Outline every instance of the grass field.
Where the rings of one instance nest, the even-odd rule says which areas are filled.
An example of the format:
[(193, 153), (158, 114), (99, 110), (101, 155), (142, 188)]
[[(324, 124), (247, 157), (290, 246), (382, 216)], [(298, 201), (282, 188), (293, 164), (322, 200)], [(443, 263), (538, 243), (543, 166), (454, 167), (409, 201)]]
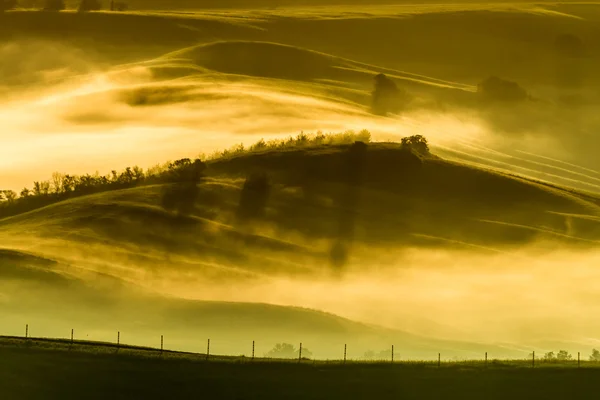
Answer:
[(579, 369), (576, 362), (567, 364), (538, 363), (533, 369), (530, 362), (502, 362), (490, 360), (487, 364), (480, 362), (442, 363), (439, 368), (436, 362), (424, 363), (417, 362), (379, 363), (332, 362), (256, 360), (233, 358), (228, 359), (218, 358), (208, 361), (201, 355), (179, 354), (154, 350), (109, 347), (99, 344), (52, 342), (29, 341), (3, 338), (0, 342), (0, 377), (0, 389), (5, 399), (58, 399), (145, 398), (150, 399), (200, 397), (227, 399), (263, 399), (278, 398), (307, 399), (399, 397), (405, 399), (442, 398), (455, 399), (503, 399), (507, 397), (518, 399), (554, 399), (578, 397), (591, 398), (596, 389), (600, 368), (594, 363), (583, 363)]

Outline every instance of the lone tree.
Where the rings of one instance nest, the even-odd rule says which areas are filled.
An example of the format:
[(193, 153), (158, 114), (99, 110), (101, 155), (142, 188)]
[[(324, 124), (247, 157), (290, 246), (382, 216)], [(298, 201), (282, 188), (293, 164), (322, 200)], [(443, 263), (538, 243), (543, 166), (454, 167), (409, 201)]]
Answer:
[(526, 100), (529, 96), (525, 89), (521, 87), (518, 83), (503, 79), (495, 76), (491, 76), (478, 84), (477, 92), (481, 99), (488, 102), (502, 102), (506, 103), (519, 102)]
[(257, 172), (250, 175), (246, 180), (242, 189), (238, 209), (238, 217), (243, 220), (263, 217), (265, 213), (271, 189), (271, 183), (266, 173), (262, 172)]
[(401, 141), (402, 147), (413, 150), (419, 154), (424, 155), (430, 155), (430, 152), (427, 139), (421, 135), (413, 135), (415, 136), (406, 137), (402, 138)]
[(585, 46), (583, 42), (579, 37), (572, 34), (561, 34), (556, 37), (554, 43), (554, 47), (557, 54), (562, 57), (569, 58), (580, 58), (586, 56), (586, 50)]
[(375, 114), (384, 116), (390, 113), (396, 113), (402, 110), (402, 109), (406, 104), (407, 98), (406, 93), (398, 88), (396, 84), (384, 74), (377, 74), (374, 79), (374, 89), (372, 93), (372, 112)]
[(46, 11), (61, 11), (65, 9), (66, 8), (64, 0), (45, 0), (45, 4), (43, 10)]
[[(268, 358), (289, 359), (298, 358), (300, 357), (299, 350), (295, 348), (292, 344), (286, 343), (277, 343), (269, 352), (264, 355)], [(303, 359), (312, 357), (312, 353), (309, 349), (302, 347), (302, 357)]]
[(102, 9), (102, 5), (100, 1), (101, 0), (81, 0), (78, 10), (80, 12), (97, 11)]
[(600, 362), (600, 351), (596, 349), (594, 349), (593, 348), (592, 353), (589, 358), (591, 360), (589, 361)]

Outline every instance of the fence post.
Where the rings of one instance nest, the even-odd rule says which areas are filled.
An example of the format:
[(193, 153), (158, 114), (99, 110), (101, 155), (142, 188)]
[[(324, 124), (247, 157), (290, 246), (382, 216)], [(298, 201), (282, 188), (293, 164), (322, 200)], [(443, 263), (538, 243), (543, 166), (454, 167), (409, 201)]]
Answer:
[(252, 361), (254, 361), (255, 355), (255, 341), (253, 341), (252, 344)]
[(487, 351), (486, 353), (485, 351), (485, 365), (487, 368), (488, 355)]
[(74, 337), (74, 329), (71, 329), (71, 345), (73, 345)]
[(578, 368), (580, 368), (580, 352), (578, 352)]
[(302, 357), (302, 343), (300, 343), (299, 350), (299, 357), (298, 361), (300, 364)]
[(164, 338), (162, 334), (161, 336), (161, 348), (160, 346), (161, 356), (163, 352), (163, 350)]
[(438, 353), (438, 369), (441, 365), (441, 353)]
[(394, 345), (392, 345), (391, 352), (391, 362), (393, 365), (394, 361)]
[(209, 360), (210, 352), (210, 337), (207, 341), (207, 351), (206, 358), (207, 362)]
[(27, 333), (29, 333), (28, 330), (28, 324), (26, 324), (25, 338), (28, 338), (29, 334)]
[(117, 353), (120, 347), (120, 331), (118, 331), (117, 342)]
[(347, 354), (347, 344), (345, 344), (344, 347), (344, 356), (343, 363), (346, 364)]
[(533, 351), (532, 356), (532, 368), (536, 367), (535, 366), (535, 351)]

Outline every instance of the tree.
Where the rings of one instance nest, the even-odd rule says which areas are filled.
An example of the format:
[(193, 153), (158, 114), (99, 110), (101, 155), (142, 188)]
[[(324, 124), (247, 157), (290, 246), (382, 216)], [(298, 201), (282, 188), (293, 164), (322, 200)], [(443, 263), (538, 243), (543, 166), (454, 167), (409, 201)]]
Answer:
[[(270, 358), (289, 359), (300, 358), (299, 349), (294, 348), (296, 347), (291, 344), (287, 343), (277, 343), (270, 351), (265, 354), (265, 357)], [(303, 347), (302, 350), (302, 359), (306, 359), (312, 357), (313, 353), (308, 349)]]
[(52, 187), (53, 193), (59, 194), (63, 192), (63, 182), (64, 174), (58, 172), (54, 172), (52, 175)]
[(562, 57), (569, 58), (580, 58), (586, 56), (586, 50), (585, 46), (583, 42), (579, 37), (572, 34), (561, 34), (556, 37), (554, 44), (554, 47), (557, 54)]
[(0, 193), (0, 201), (5, 201), (9, 203), (11, 203), (15, 201), (17, 197), (17, 193), (11, 190), (1, 190)]
[(413, 135), (415, 136), (405, 137), (401, 139), (401, 143), (403, 147), (413, 150), (419, 154), (424, 155), (430, 155), (430, 152), (427, 139), (421, 135)]
[(277, 343), (270, 351), (265, 354), (265, 357), (270, 358), (294, 358), (296, 351), (295, 347), (291, 344), (287, 343)]
[(30, 196), (31, 194), (30, 190), (27, 188), (23, 188), (20, 193), (20, 197), (22, 198), (26, 198)]
[(261, 218), (265, 213), (271, 189), (271, 184), (266, 173), (260, 172), (251, 174), (246, 180), (241, 192), (238, 210), (238, 217), (242, 219)]
[(61, 11), (65, 9), (66, 8), (64, 0), (45, 0), (45, 4), (43, 10), (46, 11)]
[(565, 361), (572, 360), (572, 355), (567, 352), (569, 351), (564, 350), (560, 350), (557, 354), (556, 359), (561, 361)]
[(593, 348), (592, 353), (589, 358), (590, 361), (600, 362), (600, 351), (596, 349), (594, 349)]
[(395, 83), (384, 74), (377, 74), (374, 79), (374, 89), (372, 93), (372, 112), (375, 114), (384, 116), (390, 113), (396, 113), (402, 110), (406, 106), (407, 100), (407, 96), (405, 92), (400, 90)]
[(80, 12), (97, 11), (102, 9), (102, 5), (100, 1), (101, 0), (81, 0), (78, 10)]
[(491, 76), (478, 84), (477, 92), (481, 99), (488, 102), (498, 102), (511, 103), (525, 101), (529, 96), (525, 89), (515, 82), (503, 79), (495, 76)]
[(556, 356), (553, 351), (549, 352), (548, 352), (544, 355), (543, 360), (547, 361), (551, 361), (556, 360)]

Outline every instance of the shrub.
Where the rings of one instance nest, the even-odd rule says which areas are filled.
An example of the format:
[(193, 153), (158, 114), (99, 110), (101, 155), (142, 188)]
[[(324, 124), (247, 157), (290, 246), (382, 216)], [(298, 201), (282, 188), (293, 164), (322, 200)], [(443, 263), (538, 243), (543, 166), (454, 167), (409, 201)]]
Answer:
[(78, 10), (80, 12), (97, 11), (102, 9), (102, 5), (100, 1), (101, 0), (81, 0)]

